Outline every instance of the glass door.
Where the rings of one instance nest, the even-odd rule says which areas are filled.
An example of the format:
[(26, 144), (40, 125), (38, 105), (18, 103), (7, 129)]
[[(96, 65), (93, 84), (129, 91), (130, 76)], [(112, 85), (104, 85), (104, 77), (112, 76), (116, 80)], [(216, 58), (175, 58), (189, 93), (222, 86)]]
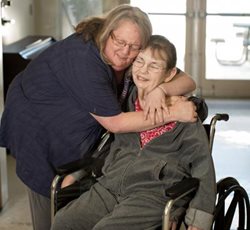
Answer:
[(204, 76), (201, 87), (206, 95), (211, 96), (236, 97), (250, 97), (250, 10), (250, 0), (206, 0), (206, 23), (205, 54), (205, 69), (203, 70)]
[(247, 11), (250, 7), (250, 0), (182, 0), (156, 0), (152, 3), (151, 1), (135, 0), (131, 0), (129, 4), (137, 6), (148, 13), (153, 26), (153, 34), (160, 34), (165, 36), (176, 45), (178, 58), (177, 66), (187, 72), (195, 79), (197, 86), (196, 94), (206, 97), (250, 97), (250, 15)]
[(246, 13), (246, 9), (250, 10), (250, 0), (237, 0), (237, 2), (233, 0), (209, 0), (207, 3), (206, 35), (206, 57), (206, 79), (239, 80), (250, 80), (250, 13)]
[(175, 44), (177, 51), (177, 65), (180, 69), (184, 70), (185, 60), (184, 62), (185, 54), (185, 48), (186, 26), (186, 0), (176, 0), (172, 1), (168, 0), (156, 0), (152, 1), (138, 0), (130, 0), (130, 5), (137, 6), (145, 12), (147, 12), (153, 27), (153, 34), (158, 34), (162, 35), (166, 37)]

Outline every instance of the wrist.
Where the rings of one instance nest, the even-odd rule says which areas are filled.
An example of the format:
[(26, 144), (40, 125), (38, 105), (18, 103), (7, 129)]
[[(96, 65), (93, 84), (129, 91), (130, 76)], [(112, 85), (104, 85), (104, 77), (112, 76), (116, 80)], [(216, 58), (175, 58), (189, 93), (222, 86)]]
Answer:
[(174, 114), (176, 114), (173, 106), (169, 106), (168, 109), (169, 110), (168, 117), (168, 121), (171, 122), (178, 121), (178, 117)]
[(160, 88), (163, 92), (165, 95), (169, 95), (168, 94), (163, 84), (159, 85), (158, 88)]

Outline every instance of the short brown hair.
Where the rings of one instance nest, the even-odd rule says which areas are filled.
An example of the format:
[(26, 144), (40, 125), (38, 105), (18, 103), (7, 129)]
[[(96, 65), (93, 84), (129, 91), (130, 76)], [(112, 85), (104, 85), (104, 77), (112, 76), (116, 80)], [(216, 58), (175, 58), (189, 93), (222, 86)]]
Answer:
[(169, 70), (175, 67), (176, 66), (177, 58), (176, 49), (173, 43), (170, 42), (166, 37), (159, 35), (152, 35), (146, 48), (150, 48), (154, 54), (154, 52), (156, 52), (164, 59), (166, 59), (166, 70)]

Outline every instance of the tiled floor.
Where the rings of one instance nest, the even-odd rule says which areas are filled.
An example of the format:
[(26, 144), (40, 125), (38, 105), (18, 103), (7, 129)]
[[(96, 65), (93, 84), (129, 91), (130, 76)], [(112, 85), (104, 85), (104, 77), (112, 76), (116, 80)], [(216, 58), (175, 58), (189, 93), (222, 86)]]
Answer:
[[(228, 122), (218, 122), (216, 126), (217, 128), (214, 144), (213, 154), (217, 176), (217, 180), (224, 177), (229, 176), (236, 177), (245, 188), (250, 196), (250, 182), (249, 178), (250, 170), (249, 164), (250, 160), (250, 100), (210, 100), (206, 100), (209, 107), (209, 120), (214, 113), (227, 113), (231, 116)], [(15, 162), (12, 157), (8, 156), (9, 193), (9, 201), (0, 214), (0, 230), (32, 230), (27, 196), (25, 189), (22, 183), (15, 177)]]
[(29, 208), (28, 203), (28, 198), (26, 193), (26, 189), (25, 187), (20, 180), (16, 177), (15, 172), (15, 161), (12, 157), (8, 155), (7, 158), (8, 169), (8, 173), (9, 189), (8, 188), (9, 194), (9, 200), (0, 213), (0, 230), (32, 230), (31, 220)]

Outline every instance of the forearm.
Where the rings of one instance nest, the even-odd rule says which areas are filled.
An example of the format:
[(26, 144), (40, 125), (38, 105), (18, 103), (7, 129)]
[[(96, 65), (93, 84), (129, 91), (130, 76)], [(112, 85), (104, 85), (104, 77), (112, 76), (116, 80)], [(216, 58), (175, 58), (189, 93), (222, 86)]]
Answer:
[(162, 83), (159, 87), (164, 91), (166, 95), (170, 96), (185, 95), (191, 93), (196, 88), (196, 84), (194, 80), (188, 75), (185, 73), (181, 71), (171, 80), (172, 81)]
[(92, 115), (103, 127), (111, 132), (116, 133), (137, 132), (138, 132), (154, 128), (158, 126), (160, 126), (166, 123), (170, 122), (174, 120), (173, 116), (170, 114), (165, 117), (165, 121), (161, 123), (153, 124), (151, 120), (149, 119), (144, 120), (144, 116), (142, 111), (138, 112), (130, 112), (122, 113), (118, 115), (111, 117), (103, 117), (97, 116), (93, 114)]
[(149, 119), (144, 119), (144, 115), (142, 111), (138, 112), (131, 112), (121, 113), (118, 115), (110, 117), (103, 117), (91, 114), (103, 127), (111, 132), (115, 133), (138, 132), (154, 128), (173, 121), (188, 122), (195, 122), (197, 115), (194, 108), (193, 102), (181, 100), (168, 107), (168, 112), (163, 113), (163, 120), (161, 123), (158, 119), (154, 122)]

